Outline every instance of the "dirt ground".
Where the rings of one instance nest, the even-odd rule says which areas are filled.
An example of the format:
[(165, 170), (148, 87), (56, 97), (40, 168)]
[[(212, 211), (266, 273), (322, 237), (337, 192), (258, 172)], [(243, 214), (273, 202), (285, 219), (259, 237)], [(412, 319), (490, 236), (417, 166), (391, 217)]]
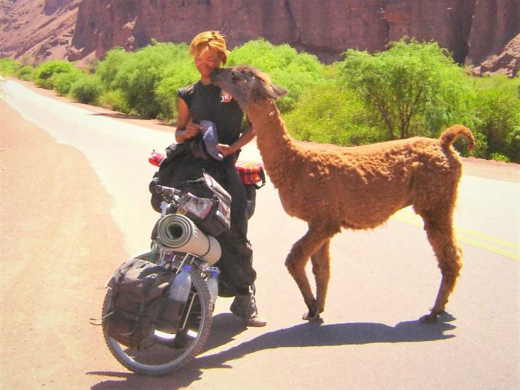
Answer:
[[(102, 377), (117, 374), (119, 380), (126, 375), (105, 347), (100, 328), (90, 324), (92, 318), (99, 320), (104, 284), (114, 268), (114, 261), (106, 261), (107, 256), (124, 260), (128, 256), (123, 247), (123, 237), (108, 211), (114, 203), (83, 155), (74, 148), (59, 144), (46, 132), (27, 122), (4, 102), (0, 99), (0, 249), (2, 270), (0, 274), (0, 297), (2, 306), (0, 320), (0, 389), (18, 389), (111, 388), (108, 383), (101, 387)], [(474, 159), (465, 159), (466, 173), (498, 179), (520, 181), (520, 165), (488, 162)], [(131, 388), (142, 388), (153, 384), (152, 379), (140, 377)], [(150, 126), (158, 127), (157, 123), (148, 122)]]
[(109, 197), (85, 157), (73, 148), (57, 144), (49, 134), (24, 120), (4, 102), (0, 100), (0, 163), (1, 167), (0, 186), (0, 250), (2, 267), (0, 289), (2, 312), (0, 318), (1, 340), (0, 387), (4, 389), (69, 388), (86, 388), (95, 381), (85, 376), (86, 366), (101, 367), (106, 365), (96, 360), (109, 356), (98, 352), (104, 347), (99, 328), (89, 324), (91, 316), (99, 318), (100, 303), (104, 293), (104, 284), (113, 268), (113, 262), (104, 262), (107, 253), (122, 259), (126, 257), (120, 232), (107, 211), (114, 200)]

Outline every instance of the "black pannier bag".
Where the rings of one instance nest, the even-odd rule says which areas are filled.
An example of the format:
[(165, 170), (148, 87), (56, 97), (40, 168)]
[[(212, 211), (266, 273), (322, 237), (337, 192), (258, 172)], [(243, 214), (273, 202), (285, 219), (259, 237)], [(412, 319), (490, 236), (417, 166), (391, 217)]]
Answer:
[(131, 259), (118, 268), (107, 285), (112, 289), (112, 300), (111, 311), (108, 315), (108, 332), (111, 337), (120, 343), (135, 350), (142, 350), (151, 347), (154, 342), (154, 334), (161, 312), (164, 301), (167, 297), (169, 286), (174, 278), (174, 273), (152, 263), (139, 259)]
[(161, 162), (159, 166), (159, 170), (154, 174), (152, 180), (149, 185), (149, 190), (152, 195), (151, 198), (151, 204), (153, 209), (161, 214), (161, 205), (162, 199), (161, 195), (156, 193), (155, 189), (156, 185), (171, 186), (174, 173), (178, 165), (186, 164), (187, 155), (191, 154), (186, 142), (181, 144), (172, 144), (166, 148), (166, 157)]
[[(189, 218), (206, 234), (216, 237), (226, 230), (230, 230), (231, 206), (232, 199), (228, 192), (209, 174), (203, 171), (203, 176), (195, 180), (184, 181), (174, 186), (186, 194), (177, 213), (184, 214)], [(161, 212), (161, 195), (156, 193), (155, 189), (156, 185), (171, 186), (174, 173), (177, 168), (189, 163), (193, 154), (191, 143), (187, 142), (180, 144), (173, 144), (166, 148), (166, 156), (160, 164), (159, 169), (154, 175), (149, 187), (151, 194), (151, 204), (155, 211)]]
[(207, 160), (211, 158), (206, 150), (206, 148), (201, 136), (194, 138), (179, 144), (174, 142), (165, 149), (166, 155), (159, 163), (159, 170), (154, 174), (149, 186), (149, 189), (152, 195), (151, 200), (151, 204), (154, 210), (160, 213), (161, 211), (160, 205), (162, 200), (161, 196), (155, 192), (155, 186), (158, 184), (165, 186), (172, 186), (172, 180), (175, 175), (175, 172), (180, 166), (187, 165), (195, 158), (196, 159)]
[(182, 189), (185, 194), (181, 199), (177, 213), (186, 215), (190, 219), (206, 234), (215, 237), (219, 236), (223, 232), (230, 229), (231, 207), (231, 197), (227, 191), (211, 176), (204, 172), (203, 177), (196, 180), (187, 181)]

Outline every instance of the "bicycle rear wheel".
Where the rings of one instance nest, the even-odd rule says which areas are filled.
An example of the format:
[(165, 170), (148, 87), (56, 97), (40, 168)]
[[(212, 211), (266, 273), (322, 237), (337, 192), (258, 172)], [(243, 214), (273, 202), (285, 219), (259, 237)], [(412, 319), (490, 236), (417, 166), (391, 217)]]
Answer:
[(128, 347), (118, 342), (109, 335), (109, 329), (110, 325), (109, 316), (112, 311), (112, 290), (108, 288), (103, 305), (102, 313), (103, 323), (103, 334), (108, 347), (115, 358), (125, 367), (131, 371), (141, 375), (154, 376), (168, 375), (189, 365), (203, 349), (210, 333), (212, 321), (212, 311), (209, 291), (200, 271), (195, 267), (191, 271), (192, 288), (188, 300), (186, 313), (180, 324), (186, 323), (184, 327), (175, 334), (155, 330), (153, 345), (149, 348), (138, 351)]

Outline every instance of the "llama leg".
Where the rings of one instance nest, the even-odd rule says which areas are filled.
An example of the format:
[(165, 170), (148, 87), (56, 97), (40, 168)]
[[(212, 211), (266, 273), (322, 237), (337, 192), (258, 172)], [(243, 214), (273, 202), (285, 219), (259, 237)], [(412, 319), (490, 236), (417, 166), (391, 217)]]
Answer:
[(320, 248), (311, 256), (311, 260), (313, 267), (313, 272), (316, 282), (316, 291), (317, 307), (318, 313), (322, 313), (324, 310), (330, 275), (330, 253), (329, 249), (330, 245), (330, 240), (326, 240)]
[[(288, 270), (296, 282), (302, 294), (304, 301), (308, 308), (308, 313), (304, 314), (303, 320), (313, 320), (319, 318), (320, 309), (317, 301), (314, 297), (305, 271), (305, 267), (309, 258), (317, 249), (321, 247), (326, 240), (340, 229), (335, 230), (319, 228), (310, 225), (308, 232), (298, 241), (294, 244), (287, 258), (285, 263)], [(324, 279), (324, 284), (320, 288), (326, 290), (326, 285), (329, 281)]]
[(450, 295), (454, 289), (460, 270), (462, 267), (461, 250), (456, 243), (452, 226), (452, 220), (451, 216), (447, 218), (438, 217), (443, 214), (439, 213), (430, 213), (435, 216), (431, 217), (423, 215), (423, 219), (425, 222), (425, 230), (438, 260), (438, 264), (442, 274), (442, 278), (437, 297), (434, 305), (429, 314), (422, 317), (421, 321), (427, 323), (432, 323), (436, 322), (438, 315), (443, 313)]

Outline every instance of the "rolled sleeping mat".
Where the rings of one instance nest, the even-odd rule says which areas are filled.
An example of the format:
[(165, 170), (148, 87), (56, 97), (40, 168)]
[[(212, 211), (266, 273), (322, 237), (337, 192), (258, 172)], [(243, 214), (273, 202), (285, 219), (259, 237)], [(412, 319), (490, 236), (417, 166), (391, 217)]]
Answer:
[(174, 214), (170, 214), (163, 217), (158, 221), (157, 232), (157, 236), (156, 240), (159, 245), (179, 252), (190, 253), (199, 257), (211, 265), (215, 264), (220, 259), (221, 253), (221, 248), (219, 243), (214, 237), (205, 235), (195, 224), (194, 222), (184, 215)]

